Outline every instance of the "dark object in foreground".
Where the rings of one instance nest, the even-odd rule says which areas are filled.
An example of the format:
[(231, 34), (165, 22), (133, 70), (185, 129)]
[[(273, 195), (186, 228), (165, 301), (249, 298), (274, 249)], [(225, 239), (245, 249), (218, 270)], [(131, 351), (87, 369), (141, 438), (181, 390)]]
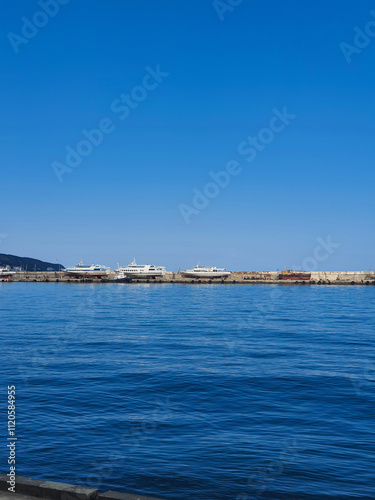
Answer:
[(15, 482), (15, 493), (7, 490), (11, 485), (7, 482), (10, 479), (4, 474), (0, 476), (0, 498), (8, 499), (27, 500), (34, 500), (41, 498), (48, 500), (162, 500), (156, 498), (141, 496), (137, 494), (130, 494), (117, 492), (113, 491), (101, 492), (95, 489), (67, 484), (33, 479), (17, 476)]

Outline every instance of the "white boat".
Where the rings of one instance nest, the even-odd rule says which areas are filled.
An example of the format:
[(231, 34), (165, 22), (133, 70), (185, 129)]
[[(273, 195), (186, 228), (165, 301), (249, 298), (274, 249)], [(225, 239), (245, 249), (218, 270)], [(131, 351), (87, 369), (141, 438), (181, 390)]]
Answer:
[(7, 280), (13, 275), (16, 274), (16, 271), (12, 271), (9, 267), (0, 267), (0, 281)]
[(193, 269), (189, 269), (181, 272), (181, 276), (189, 278), (205, 278), (209, 279), (220, 278), (226, 278), (232, 273), (223, 268), (209, 267), (202, 266), (196, 265)]
[(115, 280), (119, 280), (130, 277), (137, 278), (151, 278), (160, 277), (165, 274), (165, 267), (157, 267), (153, 265), (137, 265), (135, 259), (134, 259), (132, 263), (125, 267), (121, 267), (115, 270)]
[(78, 265), (74, 267), (65, 269), (65, 274), (70, 276), (83, 277), (92, 277), (96, 278), (103, 277), (109, 275), (110, 271), (109, 267), (102, 266), (98, 264), (89, 266), (84, 265), (81, 260)]

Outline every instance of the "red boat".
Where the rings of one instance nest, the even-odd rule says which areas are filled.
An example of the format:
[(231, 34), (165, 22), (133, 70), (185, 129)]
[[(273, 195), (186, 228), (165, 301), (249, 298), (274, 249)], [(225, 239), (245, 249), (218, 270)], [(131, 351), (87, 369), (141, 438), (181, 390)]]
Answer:
[(11, 276), (15, 274), (15, 271), (12, 271), (6, 267), (0, 267), (0, 281), (8, 281), (10, 277)]
[(289, 270), (285, 270), (287, 271), (283, 271), (279, 276), (279, 280), (291, 280), (295, 281), (302, 280), (310, 280), (311, 278), (311, 273), (300, 272), (296, 272)]

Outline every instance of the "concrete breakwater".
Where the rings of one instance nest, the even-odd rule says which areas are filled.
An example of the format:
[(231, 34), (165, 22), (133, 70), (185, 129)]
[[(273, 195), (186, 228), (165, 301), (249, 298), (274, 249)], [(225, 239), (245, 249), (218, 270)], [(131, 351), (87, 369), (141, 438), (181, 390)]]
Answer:
[[(204, 284), (218, 283), (221, 284), (274, 284), (289, 285), (293, 284), (316, 285), (375, 285), (375, 271), (337, 272), (311, 272), (311, 278), (308, 280), (299, 280), (279, 279), (280, 272), (238, 271), (232, 273), (227, 279), (197, 279), (185, 278), (179, 273), (167, 272), (162, 276), (155, 279), (140, 278), (138, 279), (133, 278), (130, 284), (139, 283), (155, 283)], [(112, 282), (115, 277), (115, 273), (111, 273), (104, 279), (100, 279), (91, 277), (83, 278), (73, 278), (66, 275), (65, 272), (18, 272), (5, 281), (12, 282), (39, 282), (82, 283), (105, 283)]]
[[(97, 489), (55, 482), (33, 479), (17, 476), (14, 481), (10, 481), (8, 475), (0, 475), (0, 498), (7, 500), (34, 500), (41, 498), (48, 500), (162, 500), (156, 498), (118, 492), (110, 490), (105, 492), (99, 492)], [(9, 485), (14, 482), (14, 486)]]

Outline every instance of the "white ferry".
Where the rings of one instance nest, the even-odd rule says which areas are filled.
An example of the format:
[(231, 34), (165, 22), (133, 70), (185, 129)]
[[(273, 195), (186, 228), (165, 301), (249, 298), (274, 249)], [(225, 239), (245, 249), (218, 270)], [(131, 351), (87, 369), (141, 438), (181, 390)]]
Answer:
[(12, 271), (9, 267), (0, 267), (0, 281), (8, 280), (12, 275), (16, 274), (16, 271)]
[(99, 264), (95, 265), (87, 266), (83, 264), (82, 259), (77, 266), (70, 268), (65, 269), (65, 275), (80, 277), (92, 277), (96, 278), (103, 277), (107, 276), (110, 272), (110, 268), (99, 265)]
[(114, 280), (120, 280), (126, 278), (132, 277), (137, 278), (151, 278), (160, 277), (165, 274), (165, 267), (157, 267), (153, 265), (137, 265), (135, 258), (132, 263), (125, 267), (121, 267), (115, 270), (116, 275)]
[(223, 268), (209, 267), (201, 266), (197, 265), (192, 269), (186, 270), (181, 272), (181, 276), (189, 278), (205, 278), (209, 279), (216, 278), (226, 278), (232, 273)]

